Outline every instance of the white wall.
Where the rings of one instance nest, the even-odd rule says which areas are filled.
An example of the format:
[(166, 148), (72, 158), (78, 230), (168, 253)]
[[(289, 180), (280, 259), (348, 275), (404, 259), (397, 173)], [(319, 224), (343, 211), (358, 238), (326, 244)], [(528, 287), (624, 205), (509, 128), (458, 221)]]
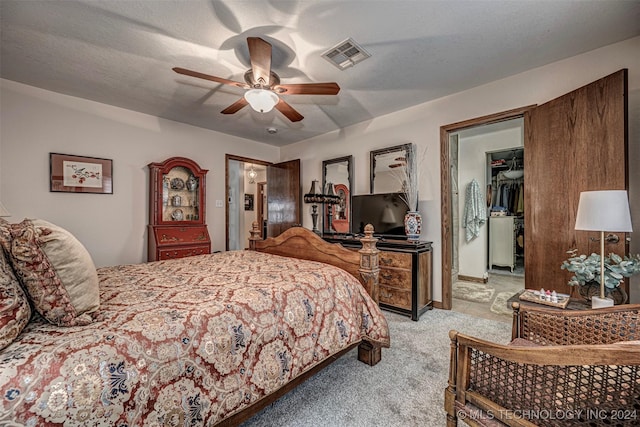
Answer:
[[(66, 96), (5, 80), (0, 81), (0, 195), (3, 204), (13, 215), (9, 220), (16, 223), (26, 217), (45, 219), (70, 230), (87, 248), (98, 266), (146, 261), (149, 190), (148, 164), (176, 156), (191, 158), (207, 170), (207, 219), (213, 250), (225, 250), (225, 221), (224, 208), (215, 208), (215, 200), (225, 199), (225, 153), (276, 162), (279, 158), (279, 148), (74, 97)], [(101, 157), (113, 159), (113, 195), (59, 193), (49, 193), (49, 152)]]
[(244, 187), (243, 162), (235, 160), (228, 160), (228, 198), (227, 202), (228, 214), (228, 221), (227, 225), (229, 229), (228, 236), (228, 250), (239, 250), (244, 248), (242, 238), (244, 234), (241, 230), (244, 225), (244, 210), (243, 201), (241, 204), (240, 199), (244, 197)]
[[(310, 185), (311, 180), (321, 177), (321, 160), (346, 155), (354, 155), (354, 194), (368, 193), (369, 179), (369, 151), (409, 142), (417, 143), (419, 151), (427, 147), (426, 171), (420, 189), (421, 199), (420, 208), (423, 218), (422, 239), (433, 241), (434, 250), (433, 265), (434, 300), (442, 301), (440, 202), (440, 126), (533, 104), (543, 103), (623, 68), (629, 68), (630, 129), (629, 165), (640, 165), (640, 44), (640, 36), (624, 41), (446, 97), (416, 106), (282, 148), (280, 160), (302, 159), (302, 185)], [(640, 173), (635, 168), (630, 168), (630, 197), (636, 228), (640, 228)], [(640, 301), (640, 281), (636, 278), (632, 283), (632, 296)], [(632, 252), (640, 252), (640, 242), (632, 241)], [(303, 215), (303, 225), (310, 227), (311, 215)]]
[[(514, 128), (495, 132), (490, 132), (467, 137), (460, 135), (459, 140), (459, 159), (458, 163), (460, 196), (459, 205), (459, 219), (464, 217), (466, 187), (475, 178), (479, 183), (482, 192), (490, 182), (487, 182), (487, 164), (486, 153), (516, 147), (523, 145), (523, 127)], [(459, 274), (482, 279), (487, 271), (488, 249), (488, 219), (480, 229), (480, 235), (469, 242), (466, 241), (465, 228), (460, 228), (458, 233), (459, 265)]]

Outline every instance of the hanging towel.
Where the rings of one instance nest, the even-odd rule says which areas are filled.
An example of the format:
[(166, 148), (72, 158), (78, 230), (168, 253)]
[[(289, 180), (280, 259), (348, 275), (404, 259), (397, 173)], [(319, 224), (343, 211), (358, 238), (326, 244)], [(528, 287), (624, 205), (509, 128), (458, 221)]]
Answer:
[(465, 235), (466, 242), (469, 242), (480, 234), (480, 227), (486, 222), (486, 210), (484, 198), (478, 182), (475, 178), (467, 185), (465, 196), (465, 203), (463, 221), (463, 226), (466, 230)]

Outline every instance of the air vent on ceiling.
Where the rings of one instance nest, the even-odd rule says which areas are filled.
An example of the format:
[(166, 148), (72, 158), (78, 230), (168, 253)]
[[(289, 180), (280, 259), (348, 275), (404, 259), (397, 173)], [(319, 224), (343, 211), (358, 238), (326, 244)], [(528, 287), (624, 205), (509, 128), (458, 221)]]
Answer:
[(326, 59), (340, 69), (343, 70), (356, 64), (372, 56), (353, 40), (350, 38), (331, 48), (322, 54), (322, 57)]

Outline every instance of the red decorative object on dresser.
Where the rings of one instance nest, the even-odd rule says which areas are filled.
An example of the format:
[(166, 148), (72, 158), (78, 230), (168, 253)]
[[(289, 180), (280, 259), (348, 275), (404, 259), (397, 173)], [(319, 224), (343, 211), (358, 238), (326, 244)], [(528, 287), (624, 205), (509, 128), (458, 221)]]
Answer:
[(211, 253), (211, 243), (206, 224), (206, 182), (205, 177), (208, 170), (201, 169), (198, 164), (189, 159), (181, 157), (173, 157), (161, 163), (152, 163), (148, 165), (150, 172), (150, 208), (148, 254), (148, 261), (155, 261)]

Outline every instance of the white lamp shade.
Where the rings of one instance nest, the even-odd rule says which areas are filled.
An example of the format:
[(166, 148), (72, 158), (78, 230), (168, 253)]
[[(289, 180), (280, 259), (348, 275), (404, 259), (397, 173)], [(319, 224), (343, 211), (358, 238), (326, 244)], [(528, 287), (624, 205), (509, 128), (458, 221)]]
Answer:
[(0, 217), (7, 217), (11, 216), (11, 215), (2, 204), (1, 202), (0, 205)]
[(596, 231), (623, 232), (632, 232), (632, 228), (627, 191), (623, 190), (608, 190), (604, 191), (591, 191), (581, 192), (579, 202), (575, 226), (575, 230)]
[(244, 97), (248, 102), (254, 110), (262, 113), (266, 113), (272, 110), (274, 106), (278, 103), (279, 99), (277, 95), (273, 92), (268, 90), (260, 89), (249, 89), (244, 95)]

